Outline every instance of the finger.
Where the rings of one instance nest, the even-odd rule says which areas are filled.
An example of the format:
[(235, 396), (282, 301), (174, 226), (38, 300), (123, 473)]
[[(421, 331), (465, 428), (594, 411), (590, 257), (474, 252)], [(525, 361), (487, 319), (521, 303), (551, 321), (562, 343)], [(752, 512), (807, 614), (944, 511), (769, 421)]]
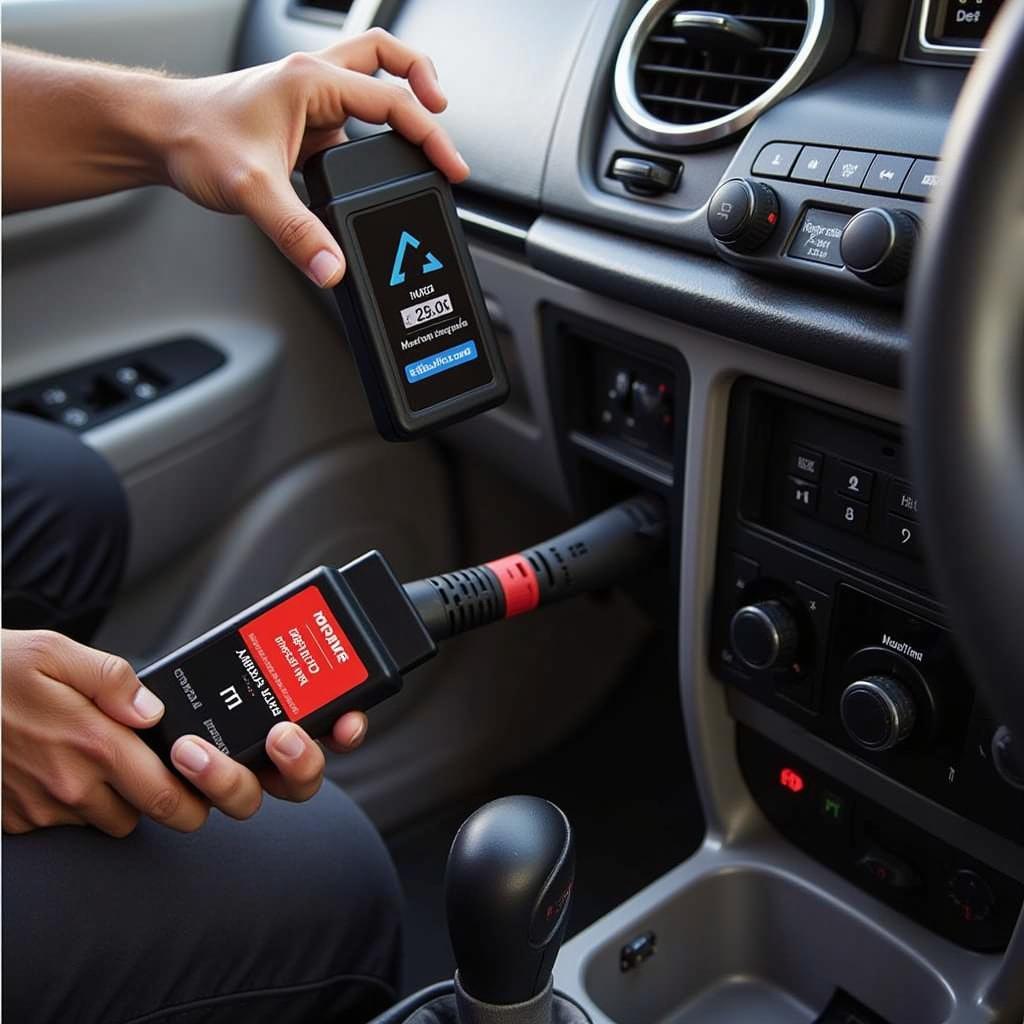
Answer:
[(302, 728), (290, 723), (281, 723), (273, 727), (267, 737), (266, 748), (268, 755), (277, 769), (281, 780), (280, 786), (276, 786), (274, 795), (299, 802), (309, 799), (318, 791), (322, 783), (325, 758), (322, 750)]
[(106, 779), (110, 787), (142, 815), (177, 831), (194, 832), (205, 823), (209, 812), (208, 804), (171, 772), (154, 752), (136, 734), (119, 731), (112, 741), (104, 745), (97, 743), (92, 757), (104, 766)]
[(358, 748), (364, 740), (368, 729), (368, 720), (365, 714), (361, 712), (349, 712), (336, 721), (329, 736), (324, 739), (325, 746), (334, 753), (342, 754), (350, 752)]
[(43, 828), (62, 826), (86, 826), (86, 821), (72, 809), (46, 796), (40, 796), (28, 806), (15, 807), (11, 801), (5, 798), (2, 817), (3, 832), (10, 834), (22, 834)]
[(406, 79), (418, 99), (431, 111), (438, 114), (447, 107), (447, 99), (439, 83), (436, 68), (429, 57), (398, 39), (385, 30), (376, 28), (323, 51), (322, 56), (339, 66), (367, 75), (374, 75), (380, 68), (389, 73)]
[(345, 261), (339, 246), (323, 223), (301, 202), (286, 176), (264, 178), (254, 187), (245, 190), (241, 197), (241, 208), (268, 236), (288, 259), (320, 287), (335, 286), (341, 279), (345, 269)]
[(350, 115), (374, 124), (389, 124), (411, 142), (422, 147), (428, 158), (453, 182), (463, 181), (469, 174), (469, 168), (440, 124), (410, 92), (400, 86), (345, 69), (333, 71), (333, 76), (324, 80), (325, 92), (316, 98), (322, 101), (309, 115), (314, 125), (338, 124)]
[(242, 820), (251, 817), (259, 809), (262, 799), (262, 789), (256, 776), (247, 768), (235, 761), (201, 738), (194, 736), (183, 736), (176, 741), (171, 751), (171, 758), (176, 768), (220, 810), (231, 817)]
[(338, 128), (334, 129), (313, 129), (307, 132), (303, 140), (296, 163), (297, 167), (302, 167), (311, 156), (326, 149), (349, 141), (346, 133), (343, 129)]
[(164, 704), (154, 693), (142, 684), (129, 663), (121, 657), (88, 647), (58, 634), (54, 634), (52, 658), (48, 670), (58, 681), (70, 686), (90, 699), (112, 719), (131, 728), (144, 728), (154, 725), (164, 714)]
[(91, 825), (115, 838), (124, 838), (134, 830), (140, 818), (139, 812), (108, 785), (103, 784), (96, 787), (78, 808), (79, 814)]

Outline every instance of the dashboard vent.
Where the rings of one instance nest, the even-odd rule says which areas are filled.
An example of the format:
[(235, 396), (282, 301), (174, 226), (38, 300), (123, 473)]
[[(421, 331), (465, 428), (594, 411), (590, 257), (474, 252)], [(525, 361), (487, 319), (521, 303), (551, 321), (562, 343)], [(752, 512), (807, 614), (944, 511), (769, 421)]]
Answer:
[(631, 132), (647, 142), (676, 148), (716, 141), (747, 127), (764, 110), (800, 85), (809, 76), (824, 47), (825, 9), (830, 0), (696, 0), (692, 7), (683, 0), (650, 0), (640, 11), (623, 41), (615, 68), (615, 98), (617, 110)]
[(353, 5), (354, 0), (291, 0), (289, 7), (289, 13), (293, 16), (336, 24), (343, 20)]

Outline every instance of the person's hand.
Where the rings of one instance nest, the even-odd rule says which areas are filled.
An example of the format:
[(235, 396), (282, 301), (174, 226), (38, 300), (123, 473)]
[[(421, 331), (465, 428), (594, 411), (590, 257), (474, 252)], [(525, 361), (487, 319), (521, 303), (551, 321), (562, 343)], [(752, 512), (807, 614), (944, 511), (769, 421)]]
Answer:
[[(206, 821), (211, 804), (234, 818), (247, 818), (257, 811), (264, 786), (276, 796), (296, 800), (309, 799), (322, 782), (323, 753), (297, 725), (280, 724), (268, 736), (267, 751), (275, 767), (258, 776), (196, 737), (182, 737), (174, 747), (173, 762), (201, 793), (197, 793), (184, 784), (133, 731), (156, 725), (165, 710), (158, 698), (141, 684), (128, 663), (49, 631), (2, 631), (3, 689), (3, 830), (16, 833), (57, 825), (92, 825), (113, 836), (127, 836), (143, 815), (179, 831), (195, 831)], [(366, 717), (355, 712), (338, 720), (328, 744), (339, 752), (357, 746), (366, 733)]]
[[(313, 153), (344, 140), (342, 125), (350, 115), (375, 124), (386, 123), (425, 151), (426, 156), (453, 182), (464, 180), (470, 170), (432, 114), (442, 112), (447, 104), (431, 60), (381, 30), (375, 29), (317, 53), (296, 53), (277, 62), (214, 77), (165, 81), (170, 110), (162, 156), (168, 181), (195, 201), (216, 211), (247, 214), (294, 264), (320, 286), (333, 286), (341, 279), (346, 265), (339, 246), (322, 222), (302, 204), (290, 183), (290, 173)], [(372, 77), (380, 68), (408, 80), (411, 89)]]

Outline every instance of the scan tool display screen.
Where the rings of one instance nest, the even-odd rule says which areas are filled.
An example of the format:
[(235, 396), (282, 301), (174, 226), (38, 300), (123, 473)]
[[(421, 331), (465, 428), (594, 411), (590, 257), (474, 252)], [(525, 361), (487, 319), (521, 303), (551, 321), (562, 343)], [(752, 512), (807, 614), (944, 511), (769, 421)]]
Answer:
[(410, 408), (417, 412), (491, 382), (493, 374), (437, 193), (428, 191), (353, 216), (352, 225)]

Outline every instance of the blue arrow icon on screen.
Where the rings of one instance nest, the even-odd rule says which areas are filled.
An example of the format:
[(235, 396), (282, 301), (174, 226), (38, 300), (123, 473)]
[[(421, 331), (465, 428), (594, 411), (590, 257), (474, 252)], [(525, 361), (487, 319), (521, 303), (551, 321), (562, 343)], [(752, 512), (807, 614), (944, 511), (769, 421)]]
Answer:
[[(419, 249), (421, 243), (416, 237), (407, 231), (403, 231), (400, 238), (393, 264), (390, 281), (390, 287), (405, 283), (406, 277), (403, 267), (408, 248)], [(427, 274), (443, 268), (443, 264), (429, 249), (425, 255), (425, 261), (421, 268), (421, 273)]]

